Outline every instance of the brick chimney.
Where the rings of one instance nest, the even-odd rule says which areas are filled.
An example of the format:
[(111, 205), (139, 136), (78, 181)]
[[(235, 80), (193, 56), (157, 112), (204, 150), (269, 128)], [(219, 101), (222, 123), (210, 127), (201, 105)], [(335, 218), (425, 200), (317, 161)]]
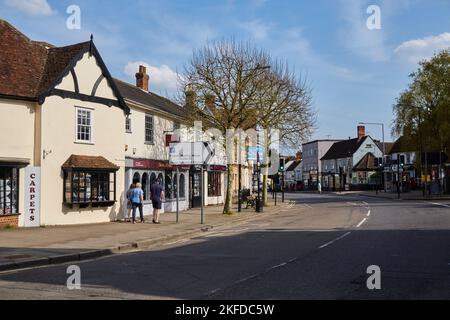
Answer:
[(211, 111), (215, 109), (215, 107), (216, 97), (213, 95), (208, 95), (206, 96), (205, 97), (205, 104), (207, 108)]
[(147, 73), (147, 69), (145, 66), (141, 65), (139, 67), (139, 71), (140, 72), (136, 73), (136, 86), (141, 89), (147, 92), (149, 91), (149, 76)]
[(194, 108), (196, 104), (196, 101), (197, 97), (195, 91), (189, 86), (187, 86), (185, 92), (185, 105), (189, 108)]
[(366, 136), (365, 127), (366, 126), (358, 126), (357, 129), (357, 135), (358, 139), (362, 139), (363, 138)]

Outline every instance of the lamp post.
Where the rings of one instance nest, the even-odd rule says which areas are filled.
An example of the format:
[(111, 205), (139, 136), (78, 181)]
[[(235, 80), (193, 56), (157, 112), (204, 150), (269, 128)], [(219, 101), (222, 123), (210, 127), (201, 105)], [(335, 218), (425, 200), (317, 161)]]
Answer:
[(382, 155), (383, 161), (383, 167), (382, 165), (383, 171), (383, 178), (384, 192), (387, 192), (386, 177), (384, 170), (384, 168), (386, 161), (386, 155), (385, 140), (384, 127), (384, 123), (379, 123), (363, 122), (358, 123), (361, 125), (374, 125), (381, 126), (382, 130), (382, 142), (383, 146), (382, 150), (383, 156)]
[[(242, 194), (242, 161), (241, 157), (242, 153), (242, 144), (241, 137), (242, 131), (239, 127), (239, 144), (238, 175), (238, 212), (242, 212), (242, 198), (241, 200)], [(243, 70), (243, 72), (252, 71), (263, 70), (267, 70), (271, 68), (271, 66), (265, 66), (257, 65), (255, 68), (247, 70)], [(242, 112), (240, 112), (240, 120), (242, 123)]]

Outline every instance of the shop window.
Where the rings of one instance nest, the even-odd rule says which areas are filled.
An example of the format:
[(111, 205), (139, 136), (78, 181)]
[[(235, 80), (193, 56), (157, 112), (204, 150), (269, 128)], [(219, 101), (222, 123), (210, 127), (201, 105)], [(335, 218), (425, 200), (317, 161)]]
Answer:
[(185, 198), (185, 175), (183, 174), (180, 175), (180, 180), (179, 182), (180, 186), (179, 188), (180, 198)]
[(178, 182), (177, 178), (177, 174), (175, 173), (173, 177), (173, 198), (176, 199), (177, 195), (177, 182)]
[(86, 207), (90, 205), (95, 206), (108, 206), (113, 204), (116, 200), (116, 176), (115, 172), (90, 170), (64, 170), (64, 203), (70, 206), (77, 204), (81, 207)]
[(221, 173), (219, 172), (208, 172), (208, 196), (210, 197), (214, 197), (221, 196)]
[(19, 171), (17, 168), (5, 167), (0, 167), (0, 214), (6, 215), (7, 214), (18, 214), (19, 207), (18, 206), (18, 191)]
[(141, 182), (140, 178), (140, 174), (137, 172), (136, 172), (133, 177), (133, 184), (136, 184)]
[(144, 173), (142, 177), (142, 186), (144, 201), (150, 199), (149, 192), (148, 174)]
[(155, 173), (152, 173), (150, 177), (150, 185), (153, 185), (156, 181), (157, 178)]
[(173, 197), (173, 189), (171, 173), (166, 173), (165, 180), (165, 195), (166, 199), (172, 199)]

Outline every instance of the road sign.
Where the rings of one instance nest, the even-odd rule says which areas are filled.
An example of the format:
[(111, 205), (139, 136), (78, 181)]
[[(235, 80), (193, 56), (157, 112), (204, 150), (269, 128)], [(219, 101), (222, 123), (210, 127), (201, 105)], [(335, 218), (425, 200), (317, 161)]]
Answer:
[(256, 147), (248, 147), (247, 154), (247, 159), (250, 161), (258, 161), (257, 156), (259, 152), (259, 156), (260, 162), (263, 158), (264, 153), (264, 149), (263, 146), (260, 146)]
[(214, 149), (209, 142), (188, 142), (186, 143), (171, 143), (169, 149), (169, 158), (170, 164), (177, 165), (206, 165), (211, 161), (215, 154)]

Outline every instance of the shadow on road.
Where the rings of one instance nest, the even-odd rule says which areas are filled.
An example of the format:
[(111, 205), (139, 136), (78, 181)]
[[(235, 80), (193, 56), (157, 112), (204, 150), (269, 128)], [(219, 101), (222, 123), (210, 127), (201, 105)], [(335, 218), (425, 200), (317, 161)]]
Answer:
[[(450, 230), (353, 230), (350, 235), (321, 249), (321, 246), (343, 235), (344, 231), (319, 232), (283, 230), (260, 230), (229, 235), (211, 235), (194, 239), (190, 243), (176, 247), (166, 247), (159, 250), (139, 252), (117, 255), (93, 261), (78, 263), (82, 273), (82, 290), (76, 293), (70, 292), (65, 288), (67, 279), (67, 264), (0, 275), (0, 298), (24, 298), (20, 296), (12, 296), (2, 288), (5, 281), (17, 288), (24, 287), (28, 284), (37, 284), (43, 288), (56, 285), (64, 296), (86, 298), (92, 287), (118, 291), (124, 299), (132, 293), (149, 297), (185, 299), (392, 299), (450, 298)], [(367, 268), (371, 265), (378, 265), (382, 272), (382, 291), (369, 291), (366, 286)]]

